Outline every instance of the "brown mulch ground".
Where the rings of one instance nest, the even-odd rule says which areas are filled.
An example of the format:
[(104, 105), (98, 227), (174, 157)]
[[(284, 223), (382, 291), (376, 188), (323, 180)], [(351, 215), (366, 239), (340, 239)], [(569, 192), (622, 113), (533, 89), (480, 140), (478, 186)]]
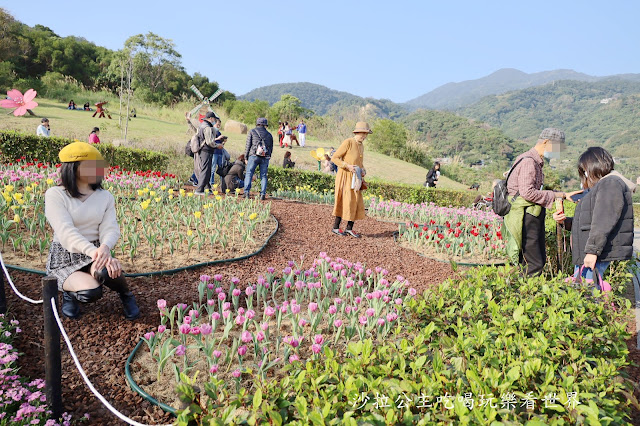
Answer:
[[(83, 314), (79, 320), (64, 319), (64, 324), (77, 354), (92, 383), (115, 408), (136, 421), (149, 424), (168, 424), (174, 419), (131, 391), (125, 381), (124, 366), (127, 358), (142, 334), (156, 327), (160, 323), (156, 300), (164, 297), (170, 306), (180, 302), (191, 303), (197, 299), (197, 285), (200, 274), (222, 274), (227, 282), (233, 275), (245, 282), (255, 282), (258, 275), (265, 272), (269, 265), (281, 271), (289, 260), (298, 260), (302, 254), (310, 261), (323, 251), (332, 256), (365, 263), (370, 267), (381, 266), (388, 269), (391, 277), (402, 274), (418, 291), (441, 282), (453, 273), (448, 264), (427, 259), (394, 243), (392, 232), (397, 231), (397, 225), (368, 219), (356, 222), (355, 230), (363, 235), (361, 239), (337, 236), (330, 232), (332, 225), (331, 206), (311, 205), (288, 201), (272, 200), (272, 212), (280, 223), (280, 229), (262, 253), (247, 260), (160, 277), (128, 279), (142, 311), (142, 316), (134, 322), (126, 321), (122, 315), (120, 302), (116, 294), (106, 290), (103, 299), (93, 305), (83, 306)], [(31, 378), (44, 378), (42, 305), (31, 305), (18, 299), (9, 288), (7, 294), (9, 310), (20, 322), (23, 332), (15, 342), (19, 351), (25, 353), (20, 359), (20, 373)], [(62, 350), (63, 388), (63, 400), (65, 409), (79, 418), (87, 411), (91, 416), (90, 424), (123, 424), (114, 416), (91, 394), (77, 371), (65, 346)], [(12, 277), (18, 288), (26, 295), (36, 299), (41, 298), (40, 277), (26, 273), (12, 272)]]

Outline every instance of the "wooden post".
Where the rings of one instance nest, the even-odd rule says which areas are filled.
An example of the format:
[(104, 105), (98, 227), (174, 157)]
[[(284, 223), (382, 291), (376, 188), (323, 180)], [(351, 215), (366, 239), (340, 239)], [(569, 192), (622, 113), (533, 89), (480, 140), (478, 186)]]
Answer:
[[(45, 358), (45, 388), (47, 402), (52, 412), (52, 418), (57, 419), (61, 417), (63, 412), (61, 382), (61, 361), (60, 338), (60, 332), (53, 312), (58, 310), (58, 295), (57, 278), (51, 276), (47, 276), (42, 279), (43, 292), (44, 330)], [(50, 303), (53, 297), (54, 303)]]
[(6, 314), (7, 307), (6, 303), (6, 299), (4, 283), (4, 275), (3, 271), (0, 271), (0, 314)]
[(558, 271), (561, 272), (563, 267), (563, 249), (564, 251), (563, 243), (562, 226), (561, 228), (560, 224), (556, 223), (556, 237), (557, 241), (558, 259), (559, 264), (558, 265)]

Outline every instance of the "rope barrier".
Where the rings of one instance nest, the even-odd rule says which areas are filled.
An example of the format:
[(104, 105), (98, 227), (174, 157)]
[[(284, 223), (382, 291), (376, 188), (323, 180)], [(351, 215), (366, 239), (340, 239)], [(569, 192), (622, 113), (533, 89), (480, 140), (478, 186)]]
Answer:
[(42, 304), (44, 300), (34, 300), (27, 297), (20, 293), (14, 284), (4, 263), (4, 261), (1, 252), (0, 253), (0, 263), (1, 265), (8, 282), (13, 290), (19, 297), (28, 302), (34, 304)]
[[(127, 417), (115, 409), (95, 388), (86, 375), (73, 349), (72, 345), (60, 319), (57, 309), (55, 309), (55, 299), (51, 298), (50, 302), (52, 305), (55, 318), (61, 333), (78, 370), (86, 384), (92, 392), (102, 403), (110, 411), (120, 419), (130, 425), (137, 426), (150, 426), (135, 421)], [(162, 425), (165, 426), (171, 426), (169, 425)]]

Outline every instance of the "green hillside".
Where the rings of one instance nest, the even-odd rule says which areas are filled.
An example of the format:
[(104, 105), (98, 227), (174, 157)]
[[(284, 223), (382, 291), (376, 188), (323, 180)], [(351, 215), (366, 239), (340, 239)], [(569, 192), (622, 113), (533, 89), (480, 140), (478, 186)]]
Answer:
[(565, 131), (570, 151), (563, 159), (573, 159), (588, 146), (600, 145), (610, 150), (619, 162), (619, 168), (624, 172), (633, 176), (640, 174), (640, 82), (617, 79), (610, 79), (596, 82), (563, 81), (485, 98), (474, 105), (458, 110), (463, 115), (484, 121), (503, 130), (510, 137), (533, 142), (543, 127), (558, 127)]

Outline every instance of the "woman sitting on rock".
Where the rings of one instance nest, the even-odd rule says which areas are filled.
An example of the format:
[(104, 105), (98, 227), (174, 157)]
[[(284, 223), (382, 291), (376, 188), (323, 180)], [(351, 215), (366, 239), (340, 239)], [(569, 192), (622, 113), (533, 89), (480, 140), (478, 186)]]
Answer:
[(49, 188), (45, 194), (45, 215), (54, 232), (47, 263), (47, 274), (57, 277), (59, 290), (63, 291), (62, 313), (67, 317), (76, 319), (81, 311), (78, 302), (87, 303), (94, 302), (101, 298), (103, 293), (103, 284), (118, 293), (123, 304), (125, 319), (132, 320), (138, 318), (140, 311), (124, 277), (120, 262), (111, 256), (111, 252), (120, 237), (120, 229), (116, 219), (114, 196), (100, 185), (104, 176), (105, 161), (99, 151), (93, 146), (84, 142), (74, 142), (64, 147), (58, 155), (62, 165), (60, 169), (61, 185)]

